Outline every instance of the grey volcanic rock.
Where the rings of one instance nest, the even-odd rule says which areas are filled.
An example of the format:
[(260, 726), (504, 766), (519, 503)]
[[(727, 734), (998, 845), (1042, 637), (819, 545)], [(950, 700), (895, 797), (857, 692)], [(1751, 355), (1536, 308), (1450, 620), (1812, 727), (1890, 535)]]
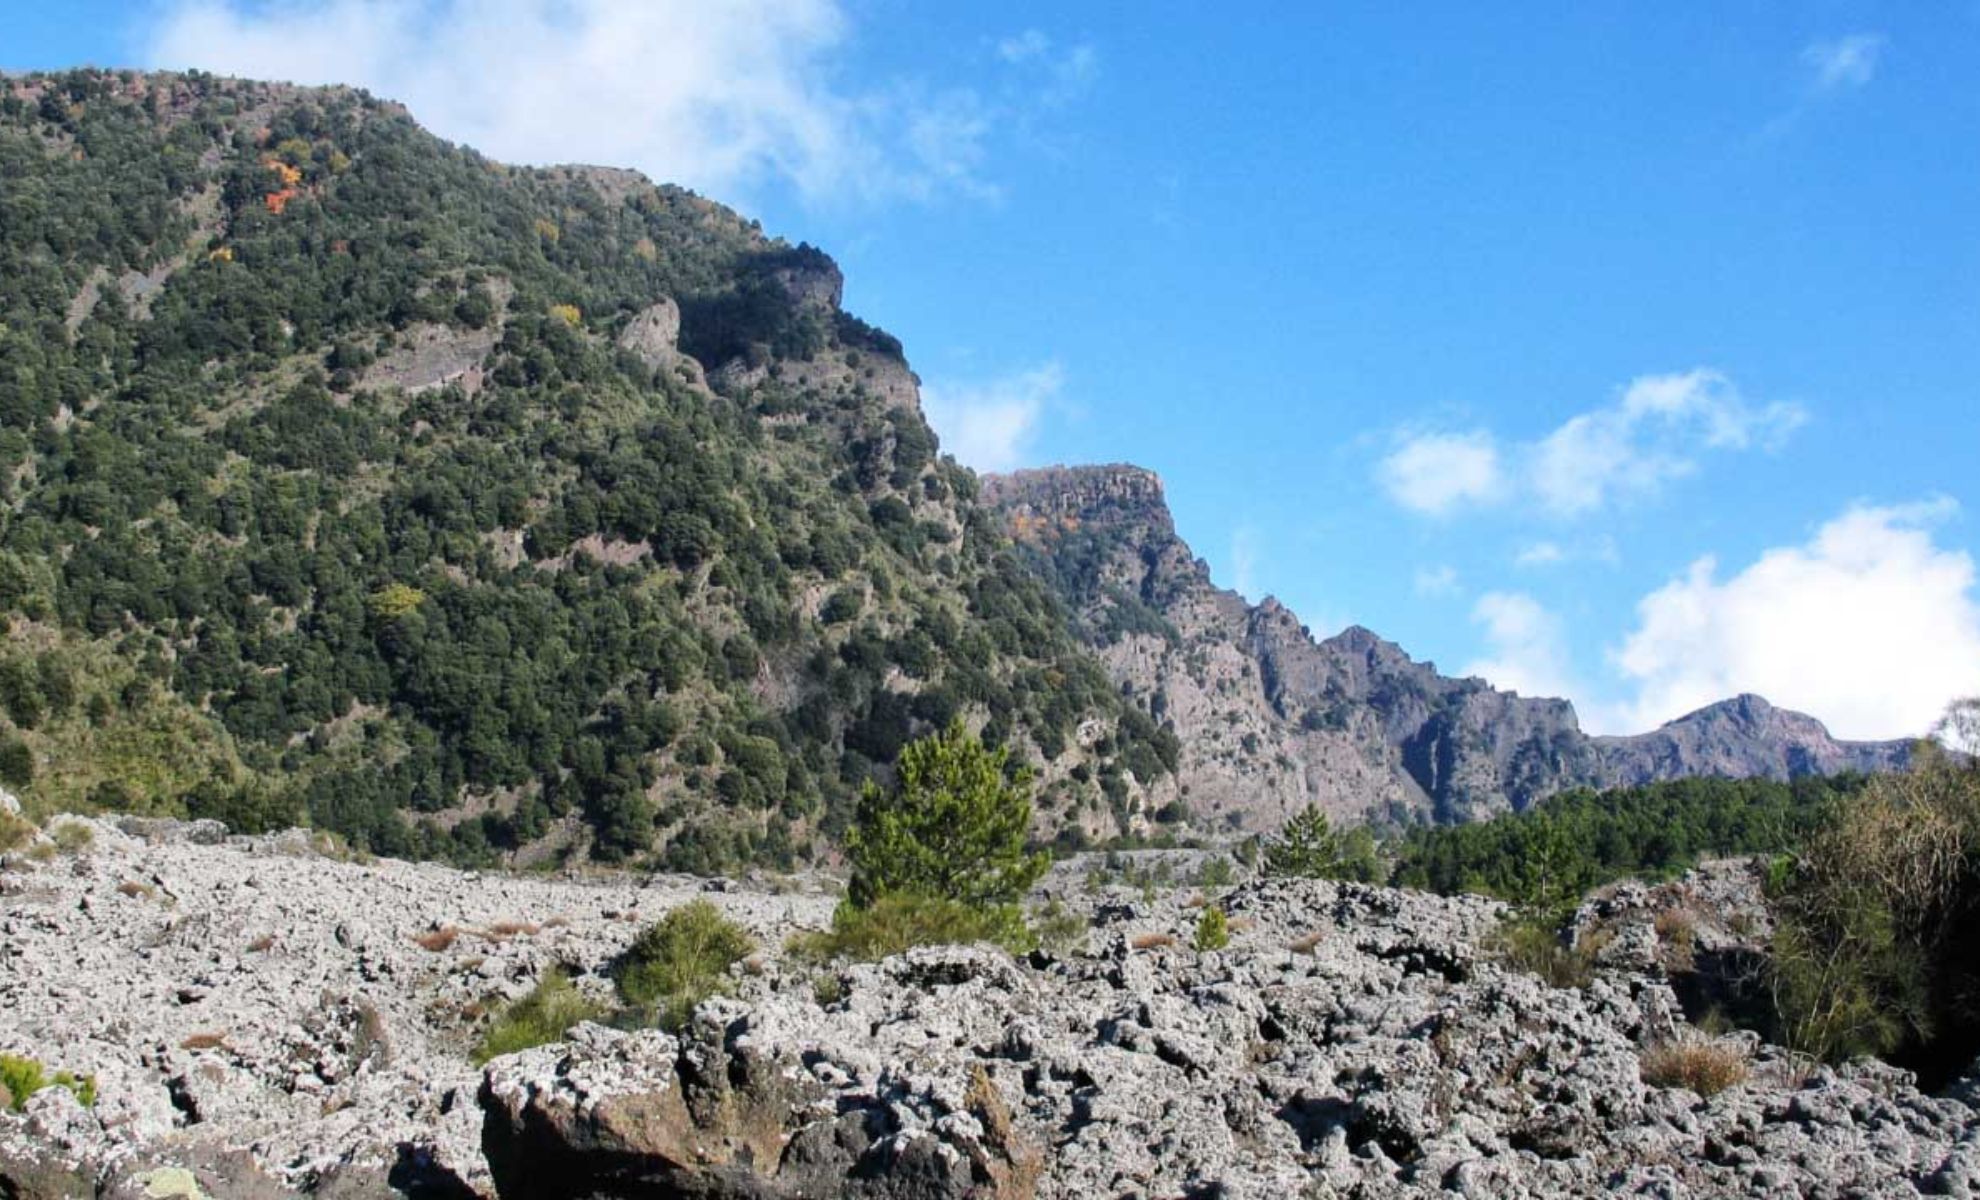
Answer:
[[(31, 1143), (111, 1186), (161, 1164), (238, 1174), (243, 1151), (278, 1195), (306, 1189), (322, 1193), (394, 1177), (487, 1186), (474, 1099), (480, 1075), (467, 1058), (484, 1012), (528, 991), (547, 966), (562, 966), (585, 988), (604, 988), (600, 972), (648, 922), (703, 892), (703, 881), (678, 877), (587, 881), (477, 874), (386, 860), (367, 866), (324, 858), (301, 832), (266, 838), (221, 838), (212, 823), (88, 821), (92, 845), (74, 858), (10, 856), (0, 867), (0, 1050), (97, 1079), (94, 1112), (68, 1115), (60, 1138), (0, 1114), (0, 1163)], [(772, 945), (797, 928), (824, 925), (834, 901), (827, 895), (736, 890), (707, 897)], [(52, 1088), (32, 1103), (61, 1104)]]
[(1699, 775), (1786, 779), (1808, 774), (1894, 769), (1908, 758), (1908, 744), (1838, 742), (1815, 719), (1774, 708), (1756, 697), (1739, 697), (1636, 737), (1589, 737), (1566, 700), (1517, 696), (1476, 679), (1449, 678), (1363, 627), (1317, 641), (1294, 613), (1270, 597), (1255, 606), (1211, 582), (1207, 567), (1176, 534), (1157, 476), (1136, 466), (1113, 465), (1024, 471), (984, 479), (984, 497), (1003, 512), (1013, 534), (1073, 612), (1081, 633), (1119, 685), (1177, 733), (1184, 747), (1176, 777), (1149, 793), (1152, 804), (1172, 789), (1201, 823), (1267, 830), (1311, 802), (1345, 818), (1464, 821), (1519, 809), (1569, 787), (1629, 785)]
[[(1744, 1034), (1724, 1044), (1750, 1060), (1747, 1080), (1710, 1099), (1643, 1079), (1644, 1051), (1671, 1039), (1698, 1039), (1673, 991), (1661, 915), (1683, 905), (1699, 912), (1690, 945), (1700, 951), (1757, 936), (1739, 910), (1753, 883), (1740, 864), (1718, 864), (1674, 886), (1618, 888), (1583, 911), (1584, 933), (1615, 946), (1586, 990), (1556, 989), (1498, 963), (1488, 947), (1505, 910), (1495, 902), (1318, 881), (1255, 881), (1216, 898), (1230, 916), (1231, 944), (1213, 953), (1188, 948), (1204, 897), (1187, 890), (1067, 895), (1091, 926), (1080, 947), (1016, 960), (993, 948), (931, 947), (875, 963), (818, 968), (778, 952), (789, 931), (825, 923), (832, 896), (685, 880), (510, 878), (385, 861), (367, 866), (325, 859), (303, 834), (215, 840), (198, 826), (91, 823), (95, 845), (77, 856), (13, 855), (0, 865), (0, 1050), (96, 1077), (95, 1108), (54, 1087), (0, 1118), (0, 1196), (230, 1196), (803, 1197), (1472, 1196), (1972, 1195), (1980, 1165), (1980, 1073), (1931, 1098), (1886, 1066), (1813, 1067)], [(466, 1058), (482, 1008), (523, 992), (554, 963), (587, 988), (647, 919), (700, 894), (750, 926), (768, 949), (676, 1034), (595, 1026), (475, 1070)]]
[(491, 1063), (483, 1089), (486, 1143), (503, 1196), (548, 1196), (543, 1179), (568, 1181), (560, 1196), (1340, 1196), (1857, 1195), (1969, 1194), (1980, 1116), (1964, 1099), (1920, 1096), (1903, 1074), (1883, 1067), (1811, 1068), (1746, 1036), (1726, 1043), (1752, 1060), (1748, 1080), (1712, 1099), (1643, 1081), (1642, 1051), (1671, 1038), (1698, 1038), (1655, 973), (1607, 971), (1586, 991), (1555, 989), (1498, 965), (1479, 949), (1502, 913), (1497, 906), (1354, 885), (1283, 881), (1243, 886), (1224, 899), (1236, 933), (1229, 949), (1207, 954), (1181, 948), (1195, 912), (1176, 895), (1150, 904), (1101, 897), (1087, 952), (1020, 963), (988, 949), (931, 948), (837, 973), (829, 1004), (785, 965), (748, 980), (742, 996), (705, 1004), (683, 1038), (585, 1028), (568, 1043)]

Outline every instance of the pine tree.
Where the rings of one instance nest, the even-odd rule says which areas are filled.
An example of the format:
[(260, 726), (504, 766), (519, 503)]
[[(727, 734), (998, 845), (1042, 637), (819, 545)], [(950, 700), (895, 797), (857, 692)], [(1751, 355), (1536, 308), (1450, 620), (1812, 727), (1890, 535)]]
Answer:
[(1026, 851), (1026, 838), (1033, 814), (1029, 772), (1021, 769), (1006, 779), (1006, 750), (991, 747), (970, 734), (958, 718), (941, 733), (912, 742), (899, 754), (897, 786), (890, 792), (869, 781), (862, 793), (847, 848), (855, 869), (851, 887), (852, 903), (865, 908), (884, 895), (903, 893), (973, 905), (1002, 905), (1017, 902), (1049, 865), (1045, 855)]
[(1319, 807), (1310, 805), (1288, 821), (1281, 834), (1264, 848), (1263, 873), (1268, 876), (1281, 877), (1348, 879), (1366, 881), (1374, 878), (1377, 866), (1372, 838), (1361, 828), (1344, 834), (1334, 828), (1325, 813)]

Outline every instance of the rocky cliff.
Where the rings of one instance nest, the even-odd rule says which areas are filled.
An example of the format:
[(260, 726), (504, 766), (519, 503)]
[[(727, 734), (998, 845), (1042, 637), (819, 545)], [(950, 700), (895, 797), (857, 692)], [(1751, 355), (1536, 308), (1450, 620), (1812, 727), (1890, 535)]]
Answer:
[(1453, 679), (1364, 628), (1317, 640), (1295, 614), (1270, 597), (1256, 606), (1211, 582), (1206, 565), (1179, 539), (1155, 474), (1131, 465), (1026, 470), (985, 480), (984, 493), (1075, 615), (1078, 630), (1123, 689), (1178, 734), (1183, 750), (1173, 785), (1197, 820), (1240, 828), (1268, 828), (1310, 802), (1349, 818), (1464, 821), (1523, 807), (1566, 788), (1626, 785), (1696, 775), (1784, 778), (1813, 773), (1885, 770), (1905, 762), (1906, 744), (1838, 742), (1817, 721), (1746, 696), (1706, 709), (1642, 736), (1594, 738), (1583, 733), (1567, 700), (1517, 696), (1475, 678)]
[[(303, 835), (227, 839), (212, 825), (63, 819), (56, 836), (0, 858), (0, 1050), (93, 1080), (93, 1104), (58, 1086), (0, 1104), (0, 1196), (280, 1196), (864, 1198), (1423, 1196), (1973, 1195), (1980, 1175), (1980, 1075), (1935, 1098), (1889, 1067), (1816, 1067), (1744, 1036), (1714, 1039), (1690, 1026), (1672, 982), (1679, 954), (1704, 956), (1733, 934), (1753, 877), (1721, 870), (1661, 890), (1627, 886), (1583, 909), (1581, 935), (1598, 965), (1585, 988), (1558, 988), (1499, 963), (1487, 949), (1503, 910), (1493, 902), (1321, 882), (1250, 882), (1221, 897), (1234, 934), (1222, 951), (1188, 948), (1200, 901), (1190, 890), (1089, 892), (1067, 875), (1056, 886), (1088, 927), (1070, 942), (1020, 960), (986, 948), (930, 947), (872, 964), (813, 968), (777, 950), (789, 930), (823, 925), (833, 898), (813, 883), (794, 889), (667, 879), (508, 878), (391, 861), (362, 866), (326, 857)], [(770, 949), (736, 968), (729, 996), (706, 1000), (680, 1034), (582, 1024), (565, 1041), (471, 1066), (464, 1055), (486, 1013), (555, 964), (588, 990), (647, 921), (704, 894)], [(1725, 1090), (1701, 1096), (1665, 1069), (1673, 1048), (1700, 1047), (1729, 1065)]]

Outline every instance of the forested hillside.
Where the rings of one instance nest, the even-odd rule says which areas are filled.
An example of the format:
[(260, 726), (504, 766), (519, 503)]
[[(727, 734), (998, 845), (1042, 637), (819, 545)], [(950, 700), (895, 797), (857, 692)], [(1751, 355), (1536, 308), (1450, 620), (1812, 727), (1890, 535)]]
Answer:
[(213, 815), (248, 830), (307, 819), (373, 851), (477, 861), (569, 851), (703, 869), (802, 858), (839, 831), (858, 787), (911, 737), (964, 713), (1041, 769), (1051, 827), (1110, 835), (1176, 759), (1175, 739), (1121, 700), (975, 495), (975, 478), (939, 455), (898, 342), (840, 310), (838, 270), (822, 252), (776, 241), (723, 207), (620, 171), (512, 169), (427, 135), (400, 109), (356, 91), (302, 89), (213, 78), (90, 71), (0, 80), (0, 602), (0, 776), (34, 806)]

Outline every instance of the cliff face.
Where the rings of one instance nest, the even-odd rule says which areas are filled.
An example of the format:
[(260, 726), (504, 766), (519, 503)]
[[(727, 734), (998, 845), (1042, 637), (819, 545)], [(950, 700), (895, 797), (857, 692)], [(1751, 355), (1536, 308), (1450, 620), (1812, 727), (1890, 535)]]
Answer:
[(1787, 778), (1805, 774), (1892, 769), (1905, 761), (1905, 743), (1840, 743), (1816, 720), (1743, 696), (1634, 737), (1589, 737), (1566, 700), (1520, 697), (1479, 680), (1450, 678), (1359, 626), (1318, 641), (1290, 610), (1271, 598), (1255, 606), (1212, 583), (1207, 568), (1177, 535), (1157, 476), (1135, 466), (1030, 470), (985, 480), (983, 493), (1075, 615), (1076, 627), (1126, 693), (1176, 732), (1183, 746), (1175, 786), (1196, 819), (1241, 828), (1269, 828), (1310, 802), (1346, 818), (1464, 822), (1519, 808), (1569, 787), (1630, 785), (1693, 775)]

